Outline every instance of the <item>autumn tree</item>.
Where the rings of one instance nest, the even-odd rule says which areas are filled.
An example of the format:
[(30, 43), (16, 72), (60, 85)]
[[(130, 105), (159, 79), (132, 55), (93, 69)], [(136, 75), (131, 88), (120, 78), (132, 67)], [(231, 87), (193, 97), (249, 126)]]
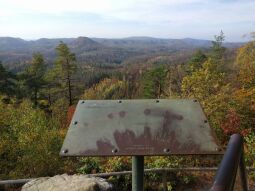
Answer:
[(52, 176), (58, 173), (63, 173), (73, 169), (70, 160), (60, 158), (58, 154), (66, 132), (66, 129), (60, 129), (60, 124), (55, 118), (51, 118), (41, 108), (34, 108), (30, 100), (24, 100), (19, 104), (5, 104), (0, 101), (0, 179), (10, 179), (34, 177), (47, 176)]
[(126, 96), (128, 99), (132, 99), (136, 98), (139, 93), (140, 79), (143, 74), (144, 69), (143, 66), (137, 65), (128, 65), (130, 66), (126, 66), (124, 70), (125, 70), (125, 73), (124, 73), (122, 78), (125, 83), (126, 88), (125, 93), (126, 91)]
[(168, 97), (169, 96), (171, 98), (180, 97), (182, 93), (182, 88), (181, 90), (182, 85), (182, 81), (186, 74), (185, 69), (186, 71), (186, 66), (182, 65), (172, 65), (168, 67), (167, 72), (165, 88), (165, 91)]
[(255, 41), (252, 41), (239, 49), (238, 52), (236, 60), (236, 63), (239, 69), (239, 71), (238, 78), (244, 88), (248, 88), (254, 86), (255, 86)]
[(237, 80), (235, 84), (236, 89), (234, 93), (233, 97), (236, 102), (236, 108), (239, 112), (239, 113), (242, 117), (242, 124), (243, 128), (248, 129), (252, 128), (255, 124), (254, 122), (255, 104), (255, 41), (254, 41), (245, 45), (238, 50), (237, 58), (236, 59), (236, 63), (238, 67), (238, 73)]
[(209, 119), (212, 126), (216, 131), (219, 137), (224, 136), (223, 131), (221, 127), (221, 123), (230, 107), (229, 103), (231, 99), (231, 89), (229, 84), (225, 80), (225, 74), (217, 70), (217, 65), (211, 60), (213, 59), (209, 59), (203, 64), (202, 68), (183, 78), (182, 85), (182, 96), (185, 98), (189, 98), (198, 99), (206, 113)]
[(225, 74), (217, 72), (216, 69), (215, 64), (213, 64), (211, 59), (208, 60), (208, 61), (204, 63), (203, 67), (195, 72), (193, 72), (191, 76), (188, 76), (184, 77), (182, 84), (183, 95), (186, 97), (192, 97), (197, 98), (201, 100), (205, 100), (209, 97), (217, 92), (223, 83), (224, 75)]
[(102, 80), (97, 84), (86, 90), (82, 97), (84, 99), (121, 99), (125, 97), (125, 86), (124, 82), (117, 79), (112, 79), (106, 78)]
[(61, 42), (60, 43), (56, 48), (57, 56), (57, 58), (55, 62), (55, 66), (54, 70), (56, 75), (59, 79), (60, 81), (61, 87), (66, 93), (69, 103), (70, 107), (73, 103), (73, 76), (77, 68), (75, 61), (76, 61), (76, 58), (74, 53), (71, 53), (68, 47), (65, 43)]
[(200, 101), (209, 119), (211, 124), (218, 133), (219, 138), (224, 142), (229, 139), (227, 137), (233, 133), (240, 133), (245, 136), (251, 131), (251, 127), (254, 126), (255, 98), (255, 90), (254, 86), (255, 82), (255, 68), (254, 64), (255, 56), (255, 47), (254, 42), (249, 43), (238, 50), (236, 61), (238, 67), (237, 78), (233, 77), (234, 75), (228, 72), (223, 72), (222, 67), (226, 62), (222, 58), (225, 49), (221, 46), (224, 39), (223, 32), (221, 35), (217, 37), (211, 51), (212, 53), (202, 67), (184, 78), (182, 82), (182, 92), (183, 97), (196, 98)]

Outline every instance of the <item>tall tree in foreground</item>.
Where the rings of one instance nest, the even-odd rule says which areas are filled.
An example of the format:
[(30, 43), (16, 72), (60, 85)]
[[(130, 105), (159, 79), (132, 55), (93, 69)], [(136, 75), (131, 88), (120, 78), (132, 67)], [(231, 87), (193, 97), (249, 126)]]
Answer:
[(215, 39), (216, 40), (212, 41), (211, 54), (212, 55), (210, 55), (212, 59), (215, 63), (219, 63), (223, 57), (224, 53), (227, 50), (225, 49), (227, 48), (223, 47), (223, 43), (225, 39), (225, 37), (223, 31), (221, 31), (219, 35), (215, 35), (214, 37)]
[(44, 59), (42, 54), (38, 53), (35, 53), (33, 56), (31, 64), (26, 70), (25, 73), (25, 82), (28, 88), (29, 89), (33, 91), (33, 93), (32, 100), (34, 101), (34, 105), (37, 106), (38, 104), (38, 96), (39, 92), (43, 87), (44, 83), (45, 85), (44, 76), (46, 71), (46, 67)]
[[(237, 77), (237, 81), (235, 84), (237, 87), (233, 97), (236, 102), (237, 107), (236, 107), (241, 117), (242, 121), (242, 125), (245, 129), (249, 129), (255, 126), (255, 117), (254, 119), (255, 113), (255, 41), (248, 43), (239, 49), (237, 53), (236, 63), (239, 68), (237, 69), (239, 69)], [(254, 139), (255, 141), (255, 137), (254, 135)]]
[(226, 79), (225, 73), (219, 72), (217, 69), (217, 64), (210, 58), (203, 64), (202, 68), (183, 78), (182, 85), (182, 94), (183, 98), (189, 98), (198, 99), (202, 106), (209, 119), (210, 123), (220, 138), (220, 140), (223, 140), (222, 136), (223, 134), (221, 126), (220, 127), (222, 120), (225, 116), (226, 112), (229, 108), (229, 101), (231, 98), (230, 96), (231, 92), (229, 86), (226, 82), (225, 77)]
[(57, 56), (57, 58), (55, 62), (55, 74), (60, 77), (61, 83), (62, 88), (67, 92), (67, 96), (69, 103), (70, 107), (73, 103), (73, 94), (72, 96), (73, 86), (72, 84), (73, 80), (73, 75), (75, 72), (77, 68), (76, 63), (75, 65), (76, 58), (74, 53), (71, 53), (68, 47), (65, 43), (61, 42), (60, 43), (56, 48)]

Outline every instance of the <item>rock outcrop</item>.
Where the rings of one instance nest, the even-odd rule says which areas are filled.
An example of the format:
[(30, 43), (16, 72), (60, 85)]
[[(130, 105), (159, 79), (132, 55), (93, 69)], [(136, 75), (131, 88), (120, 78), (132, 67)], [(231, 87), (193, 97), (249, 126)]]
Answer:
[(23, 186), (21, 191), (107, 191), (111, 190), (112, 186), (107, 181), (106, 183), (105, 179), (94, 177), (89, 177), (85, 175), (74, 175), (70, 176), (66, 174), (62, 174), (64, 175), (57, 175), (53, 177), (49, 177), (39, 178), (31, 181), (27, 183)]

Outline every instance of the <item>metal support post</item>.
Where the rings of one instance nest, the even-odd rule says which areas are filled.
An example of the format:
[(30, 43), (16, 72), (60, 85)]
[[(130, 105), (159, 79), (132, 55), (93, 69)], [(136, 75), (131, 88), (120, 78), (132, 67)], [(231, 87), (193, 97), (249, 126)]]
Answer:
[(245, 164), (244, 159), (243, 147), (242, 149), (242, 152), (240, 160), (239, 169), (241, 181), (243, 191), (248, 191), (248, 186), (247, 177)]
[(167, 171), (163, 171), (163, 175), (162, 173), (163, 179), (163, 191), (167, 191), (168, 190), (167, 187)]
[(222, 160), (219, 168), (216, 175), (215, 180), (212, 187), (211, 187), (210, 191), (233, 191), (235, 183), (238, 167), (240, 168), (241, 185), (243, 189), (243, 191), (248, 191), (247, 182), (245, 169), (245, 165), (243, 159), (243, 139), (239, 134), (235, 134), (233, 135), (232, 135), (228, 144), (227, 149)]
[(144, 156), (133, 156), (132, 159), (132, 191), (143, 191), (144, 183)]

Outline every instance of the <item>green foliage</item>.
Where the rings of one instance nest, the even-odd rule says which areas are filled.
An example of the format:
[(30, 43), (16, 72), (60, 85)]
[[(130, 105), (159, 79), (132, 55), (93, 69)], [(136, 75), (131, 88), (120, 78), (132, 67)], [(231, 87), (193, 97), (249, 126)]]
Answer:
[(196, 175), (188, 174), (184, 174), (186, 173), (182, 174), (181, 173), (180, 182), (179, 184), (181, 185), (185, 185), (187, 187), (191, 187), (191, 184), (195, 183), (198, 179)]
[(246, 159), (249, 165), (254, 166), (255, 149), (254, 145), (255, 145), (255, 133), (254, 129), (255, 123), (254, 119), (255, 107), (255, 41), (248, 43), (239, 49), (237, 55), (236, 59), (236, 63), (238, 68), (238, 73), (234, 88), (233, 98), (235, 102), (235, 107), (236, 111), (239, 116), (240, 120), (240, 129), (241, 129), (246, 141)]
[(65, 98), (61, 98), (54, 101), (49, 108), (49, 110), (51, 114), (52, 118), (54, 118), (54, 120), (58, 122), (59, 127), (66, 128), (70, 124), (67, 124), (67, 120), (68, 106), (69, 108), (68, 102)]
[(81, 162), (81, 166), (78, 170), (79, 173), (86, 174), (96, 173), (100, 172), (101, 167), (99, 166), (101, 165), (100, 162), (99, 158), (85, 157), (84, 157), (79, 160), (80, 164)]
[(58, 127), (58, 122), (53, 119), (50, 119), (41, 109), (34, 109), (29, 101), (24, 101), (20, 104), (8, 105), (0, 103), (0, 175), (1, 179), (34, 177), (43, 176), (49, 176), (68, 171), (72, 165), (70, 161), (61, 159), (58, 154), (63, 140), (63, 137), (66, 131), (60, 130)]
[[(145, 168), (177, 168), (181, 166), (193, 166), (194, 161), (195, 161), (194, 157), (188, 158), (187, 156), (183, 157), (178, 156), (164, 157), (166, 156), (162, 156), (158, 157), (146, 157), (145, 160)], [(195, 181), (195, 176), (182, 172), (167, 172), (167, 177), (166, 175), (167, 181), (167, 188), (168, 186), (170, 190), (175, 190), (178, 186), (182, 186), (186, 187)], [(158, 173), (148, 173), (146, 174), (147, 186), (150, 187), (162, 190), (160, 185), (158, 184), (162, 182), (162, 174)]]
[(217, 70), (217, 64), (210, 59), (203, 64), (203, 67), (194, 72), (190, 75), (183, 78), (182, 87), (183, 97), (192, 98), (198, 99), (202, 105), (202, 106), (206, 113), (209, 118), (210, 123), (217, 133), (219, 137), (223, 135), (221, 127), (221, 123), (225, 116), (228, 110), (231, 106), (230, 101), (231, 103), (231, 90), (225, 79), (225, 74)]
[(74, 63), (76, 60), (75, 54), (70, 52), (70, 51), (68, 47), (65, 43), (61, 42), (56, 48), (57, 56), (57, 58), (55, 62), (55, 68), (63, 78), (65, 78), (72, 75), (75, 71), (77, 67), (75, 63)]
[(254, 167), (255, 167), (255, 148), (254, 150), (255, 144), (255, 132), (251, 132), (253, 133), (248, 134), (245, 138), (247, 152), (245, 153), (247, 153), (246, 160), (247, 164), (249, 164)]
[(84, 99), (122, 99), (125, 95), (125, 86), (124, 82), (121, 81), (116, 79), (111, 79), (107, 78), (105, 79), (104, 79), (97, 84), (96, 84), (92, 87), (86, 90), (85, 91), (84, 95), (81, 97)]
[[(117, 172), (122, 171), (131, 170), (131, 158), (129, 157), (120, 157), (102, 158), (88, 157), (84, 157), (80, 159), (80, 165), (81, 167), (77, 171), (83, 174), (88, 174), (102, 172)], [(128, 190), (131, 186), (131, 177), (130, 175), (127, 175), (123, 176), (113, 176), (108, 178), (108, 181), (111, 182), (116, 190)]]
[(234, 133), (239, 133), (245, 136), (254, 131), (252, 128), (254, 124), (253, 116), (255, 111), (255, 93), (255, 66), (254, 62), (255, 56), (255, 47), (253, 42), (249, 43), (238, 50), (236, 61), (238, 67), (237, 70), (238, 77), (233, 77), (231, 73), (221, 72), (222, 64), (222, 60), (220, 60), (224, 51), (221, 45), (224, 38), (223, 33), (217, 37), (212, 49), (213, 55), (203, 65), (203, 67), (194, 71), (190, 75), (183, 78), (182, 85), (183, 96), (190, 98), (197, 98), (202, 104), (204, 110), (209, 118), (211, 126), (216, 130), (218, 137), (223, 143), (227, 142), (229, 136)]
[(149, 70), (145, 73), (143, 77), (142, 84), (143, 88), (142, 97), (147, 98), (160, 98), (165, 95), (163, 94), (165, 93), (164, 91), (166, 83), (167, 69), (163, 65), (150, 70)]
[(216, 40), (212, 41), (211, 53), (210, 55), (213, 60), (215, 63), (219, 63), (219, 60), (220, 62), (222, 58), (226, 49), (226, 48), (222, 46), (223, 42), (224, 42), (225, 38), (223, 31), (221, 31), (219, 35), (215, 35), (215, 39)]
[(109, 158), (107, 161), (107, 162), (104, 166), (106, 172), (120, 171), (129, 170), (131, 169), (131, 158), (129, 157), (115, 157), (113, 158)]
[(91, 71), (89, 71), (86, 75), (90, 76), (89, 77), (89, 78), (86, 82), (86, 83), (88, 87), (92, 87), (93, 85), (97, 84), (101, 81), (107, 78), (111, 78), (111, 76), (107, 73), (100, 72), (96, 72), (91, 74)]
[(65, 94), (69, 102), (70, 107), (73, 103), (73, 89), (74, 87), (73, 76), (77, 68), (77, 66), (75, 62), (76, 60), (75, 54), (70, 52), (69, 48), (68, 47), (65, 43), (61, 42), (56, 48), (57, 56), (57, 58), (55, 62), (55, 66), (54, 71), (55, 77), (58, 81), (61, 86), (61, 88)]
[(174, 66), (170, 66), (169, 65), (166, 79), (165, 90), (166, 96), (170, 98), (180, 98), (182, 93), (181, 86), (182, 86), (182, 82), (183, 78), (187, 75), (185, 71), (187, 69), (186, 66), (182, 65), (172, 65)]
[(145, 164), (147, 168), (171, 168), (178, 167), (181, 163), (183, 160), (183, 158), (179, 157), (173, 157), (175, 156), (170, 157), (166, 157), (160, 156), (158, 157), (149, 157), (145, 159)]
[[(8, 101), (0, 104), (0, 178), (19, 178), (54, 175), (65, 172), (72, 173), (74, 169), (83, 174), (102, 172), (122, 171), (131, 169), (131, 157), (97, 158), (82, 158), (75, 165), (72, 160), (66, 160), (59, 158), (58, 154), (66, 131), (67, 121), (66, 116), (72, 113), (68, 107), (74, 102), (74, 96), (80, 95), (73, 90), (77, 89), (74, 81), (77, 69), (75, 61), (75, 56), (64, 43), (60, 43), (56, 49), (57, 57), (54, 68), (49, 68), (45, 75), (45, 65), (42, 55), (35, 54), (31, 64), (27, 69), (23, 79), (19, 81), (0, 64), (0, 99), (8, 97)], [(168, 98), (178, 97), (198, 99), (208, 117), (211, 126), (215, 129), (219, 139), (224, 145), (227, 141), (230, 134), (241, 133), (245, 138), (246, 163), (254, 167), (255, 153), (254, 115), (255, 109), (255, 46), (254, 42), (247, 43), (237, 51), (236, 64), (225, 62), (224, 57), (226, 53), (222, 44), (225, 38), (222, 32), (215, 39), (208, 55), (206, 55), (201, 51), (197, 51), (187, 63), (187, 65), (172, 65), (167, 67), (163, 65), (144, 65), (144, 67), (133, 66), (127, 69), (115, 67), (109, 73), (109, 68), (87, 66), (82, 69), (87, 71), (81, 72), (79, 78), (85, 75), (83, 87), (89, 87), (81, 97), (85, 99), (104, 99), (141, 98)], [(145, 157), (145, 168), (154, 168), (188, 166), (209, 165), (213, 166), (218, 164), (218, 158), (209, 159), (191, 156), (186, 158), (182, 157)], [(169, 189), (173, 190), (179, 185), (189, 185), (195, 180), (194, 176), (183, 173), (167, 173)], [(32, 93), (35, 104), (38, 97), (38, 105), (45, 105), (45, 109), (34, 108), (32, 103), (27, 100), (17, 100), (12, 98), (17, 83), (21, 90), (25, 90), (24, 97), (29, 97)], [(109, 177), (118, 190), (130, 190), (131, 176)], [(146, 175), (147, 189), (159, 188), (162, 179), (161, 174), (150, 173)], [(232, 68), (228, 71), (222, 69), (226, 64)], [(163, 62), (160, 57), (152, 63)]]
[(201, 101), (204, 101), (214, 95), (221, 90), (222, 86), (224, 83), (224, 74), (219, 72), (216, 70), (216, 66), (212, 61), (210, 58), (208, 61), (204, 63), (202, 68), (194, 72), (189, 76), (184, 77), (182, 85), (183, 95), (185, 97), (190, 97), (197, 98)]
[(239, 72), (238, 79), (241, 83), (241, 84), (245, 89), (254, 87), (255, 85), (255, 41), (248, 43), (244, 46), (239, 49), (236, 59), (236, 63), (239, 68)]
[[(104, 170), (102, 171), (107, 172), (115, 172), (122, 171), (131, 170), (131, 157), (114, 157), (112, 158), (108, 158), (106, 162), (103, 166)], [(116, 190), (130, 190), (131, 184), (131, 177), (130, 175), (126, 175), (124, 176), (113, 176), (108, 179), (114, 186)]]
[(35, 53), (33, 56), (31, 64), (26, 70), (24, 74), (25, 84), (26, 85), (30, 95), (32, 90), (32, 100), (34, 101), (34, 105), (37, 106), (38, 102), (38, 94), (45, 84), (44, 77), (46, 70), (46, 65), (43, 56), (39, 53)]
[(207, 59), (207, 56), (200, 50), (198, 50), (198, 52), (197, 50), (189, 61), (188, 64), (188, 73), (191, 74), (191, 73), (196, 71), (202, 68), (202, 67), (204, 63)]
[(8, 96), (9, 97), (15, 95), (16, 91), (17, 90), (15, 90), (17, 86), (16, 85), (16, 76), (10, 72), (5, 69), (1, 63), (1, 60), (0, 62), (0, 94), (3, 94)]

